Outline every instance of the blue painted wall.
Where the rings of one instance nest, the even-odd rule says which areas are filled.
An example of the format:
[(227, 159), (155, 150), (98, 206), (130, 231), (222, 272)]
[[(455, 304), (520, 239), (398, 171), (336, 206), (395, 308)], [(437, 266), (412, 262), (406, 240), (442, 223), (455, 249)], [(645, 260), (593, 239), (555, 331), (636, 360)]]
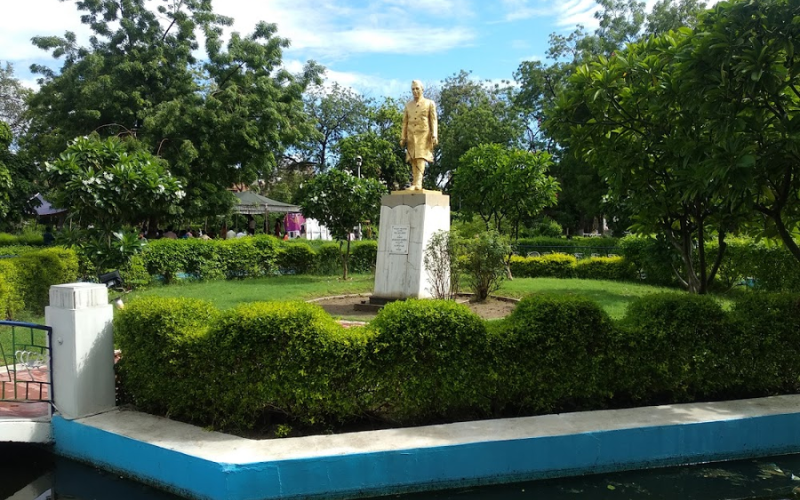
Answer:
[(341, 498), (550, 477), (556, 477), (696, 462), (795, 453), (800, 451), (800, 413), (704, 423), (683, 424), (481, 443), (249, 464), (216, 463), (161, 448), (57, 417), (52, 418), (56, 453), (109, 469), (193, 498), (221, 500), (255, 500), (279, 498), (320, 497)]

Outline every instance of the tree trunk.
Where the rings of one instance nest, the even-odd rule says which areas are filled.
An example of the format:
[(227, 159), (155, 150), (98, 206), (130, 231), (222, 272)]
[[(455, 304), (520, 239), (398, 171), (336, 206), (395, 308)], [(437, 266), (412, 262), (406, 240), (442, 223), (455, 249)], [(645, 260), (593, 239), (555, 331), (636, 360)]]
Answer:
[(346, 250), (343, 257), (343, 280), (348, 280), (348, 264), (350, 249), (351, 241), (349, 233), (347, 235), (347, 245)]

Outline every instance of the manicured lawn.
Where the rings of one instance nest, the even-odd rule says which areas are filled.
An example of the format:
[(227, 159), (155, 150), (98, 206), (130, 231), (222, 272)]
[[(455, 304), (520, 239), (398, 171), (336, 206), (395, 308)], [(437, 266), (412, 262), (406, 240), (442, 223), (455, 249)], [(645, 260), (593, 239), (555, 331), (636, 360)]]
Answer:
[[(230, 308), (240, 303), (277, 300), (304, 300), (328, 296), (372, 292), (374, 281), (373, 275), (356, 275), (346, 282), (335, 276), (284, 276), (245, 280), (218, 281), (197, 283), (184, 283), (168, 286), (158, 286), (144, 291), (131, 293), (125, 300), (139, 296), (188, 297), (209, 300), (221, 309)], [(504, 281), (497, 295), (520, 298), (530, 294), (538, 293), (585, 296), (595, 301), (614, 319), (623, 317), (628, 304), (636, 298), (647, 294), (677, 291), (673, 289), (623, 282), (592, 280), (535, 278), (517, 278), (511, 281)], [(730, 304), (729, 299), (717, 297), (724, 308)]]
[(348, 281), (342, 281), (340, 277), (332, 276), (285, 276), (240, 280), (183, 283), (167, 286), (158, 286), (139, 292), (134, 292), (125, 297), (126, 301), (141, 296), (178, 297), (187, 297), (208, 300), (221, 309), (227, 309), (241, 303), (264, 301), (308, 300), (319, 297), (370, 292), (374, 285), (374, 277), (370, 275), (358, 275), (352, 275)]
[(512, 281), (504, 280), (497, 295), (520, 298), (532, 294), (576, 295), (590, 298), (599, 304), (612, 318), (619, 319), (623, 317), (629, 303), (637, 298), (648, 294), (668, 292), (676, 292), (675, 289), (625, 282), (596, 280), (542, 278), (516, 278)]

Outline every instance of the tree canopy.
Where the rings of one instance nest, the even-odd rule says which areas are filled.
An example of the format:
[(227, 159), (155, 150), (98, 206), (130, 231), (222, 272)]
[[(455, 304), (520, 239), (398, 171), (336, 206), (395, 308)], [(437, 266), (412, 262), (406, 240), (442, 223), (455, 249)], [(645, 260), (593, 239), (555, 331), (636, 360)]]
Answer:
[(495, 144), (475, 146), (466, 152), (461, 158), (459, 166), (455, 173), (452, 194), (454, 202), (462, 216), (471, 219), (473, 215), (479, 215), (489, 229), (502, 231), (506, 225), (511, 228), (511, 236), (518, 237), (521, 222), (534, 218), (545, 207), (556, 204), (556, 195), (559, 188), (558, 184), (547, 172), (550, 163), (550, 156), (547, 152), (533, 153), (518, 149), (510, 150)]
[(347, 264), (350, 250), (351, 234), (356, 226), (365, 221), (377, 221), (379, 213), (382, 195), (386, 193), (386, 187), (376, 179), (364, 178), (360, 179), (343, 170), (333, 169), (316, 176), (305, 183), (298, 195), (304, 216), (316, 219), (328, 228), (336, 240), (348, 242), (343, 260), (344, 279), (347, 279), (348, 268)]
[[(35, 37), (34, 44), (64, 61), (59, 73), (42, 66), (33, 68), (42, 75), (40, 91), (30, 98), (31, 127), (25, 140), (36, 144), (43, 160), (54, 159), (73, 138), (96, 132), (101, 136), (134, 136), (153, 154), (165, 158), (173, 175), (185, 179), (187, 196), (183, 205), (189, 217), (227, 212), (233, 201), (226, 189), (236, 182), (250, 182), (271, 172), (286, 148), (306, 137), (313, 130), (303, 110), (302, 93), (310, 83), (319, 81), (320, 68), (309, 62), (302, 75), (293, 75), (281, 68), (282, 49), (289, 43), (276, 35), (276, 25), (260, 22), (249, 36), (232, 33), (227, 44), (223, 44), (223, 31), (233, 20), (213, 13), (208, 0), (185, 0), (152, 8), (149, 0), (129, 0), (123, 6), (116, 2), (76, 1), (82, 22), (92, 31), (89, 47), (79, 47), (74, 34), (69, 32), (62, 37)], [(205, 41), (203, 60), (195, 58), (201, 36)]]

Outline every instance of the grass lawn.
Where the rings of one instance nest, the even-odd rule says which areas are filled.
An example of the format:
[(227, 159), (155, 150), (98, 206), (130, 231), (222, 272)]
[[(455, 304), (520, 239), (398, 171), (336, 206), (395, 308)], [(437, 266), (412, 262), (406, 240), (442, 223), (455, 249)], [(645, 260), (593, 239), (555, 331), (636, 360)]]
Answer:
[[(187, 297), (209, 300), (221, 309), (227, 309), (240, 303), (277, 300), (302, 300), (335, 295), (369, 293), (373, 290), (374, 279), (372, 275), (355, 275), (346, 282), (335, 276), (283, 276), (244, 280), (218, 281), (194, 283), (184, 283), (168, 286), (160, 286), (129, 294), (127, 300), (140, 296)], [(520, 298), (530, 294), (538, 293), (585, 296), (595, 301), (614, 319), (623, 317), (628, 304), (636, 298), (648, 294), (675, 291), (674, 289), (625, 282), (571, 279), (529, 278), (517, 278), (511, 281), (504, 281), (497, 295)], [(731, 300), (721, 296), (714, 296), (724, 308), (729, 307)]]
[(280, 276), (254, 279), (180, 283), (168, 286), (159, 286), (131, 293), (124, 300), (130, 300), (136, 297), (152, 296), (165, 297), (187, 297), (208, 300), (221, 309), (231, 308), (241, 303), (264, 301), (307, 300), (320, 297), (371, 292), (374, 285), (374, 276), (365, 274), (355, 274), (345, 281), (336, 276)]
[(668, 292), (675, 292), (675, 289), (625, 282), (597, 280), (569, 279), (543, 278), (516, 278), (512, 281), (504, 280), (497, 295), (520, 298), (532, 294), (573, 295), (586, 297), (595, 301), (614, 319), (619, 319), (623, 317), (629, 303), (637, 298), (648, 294)]

